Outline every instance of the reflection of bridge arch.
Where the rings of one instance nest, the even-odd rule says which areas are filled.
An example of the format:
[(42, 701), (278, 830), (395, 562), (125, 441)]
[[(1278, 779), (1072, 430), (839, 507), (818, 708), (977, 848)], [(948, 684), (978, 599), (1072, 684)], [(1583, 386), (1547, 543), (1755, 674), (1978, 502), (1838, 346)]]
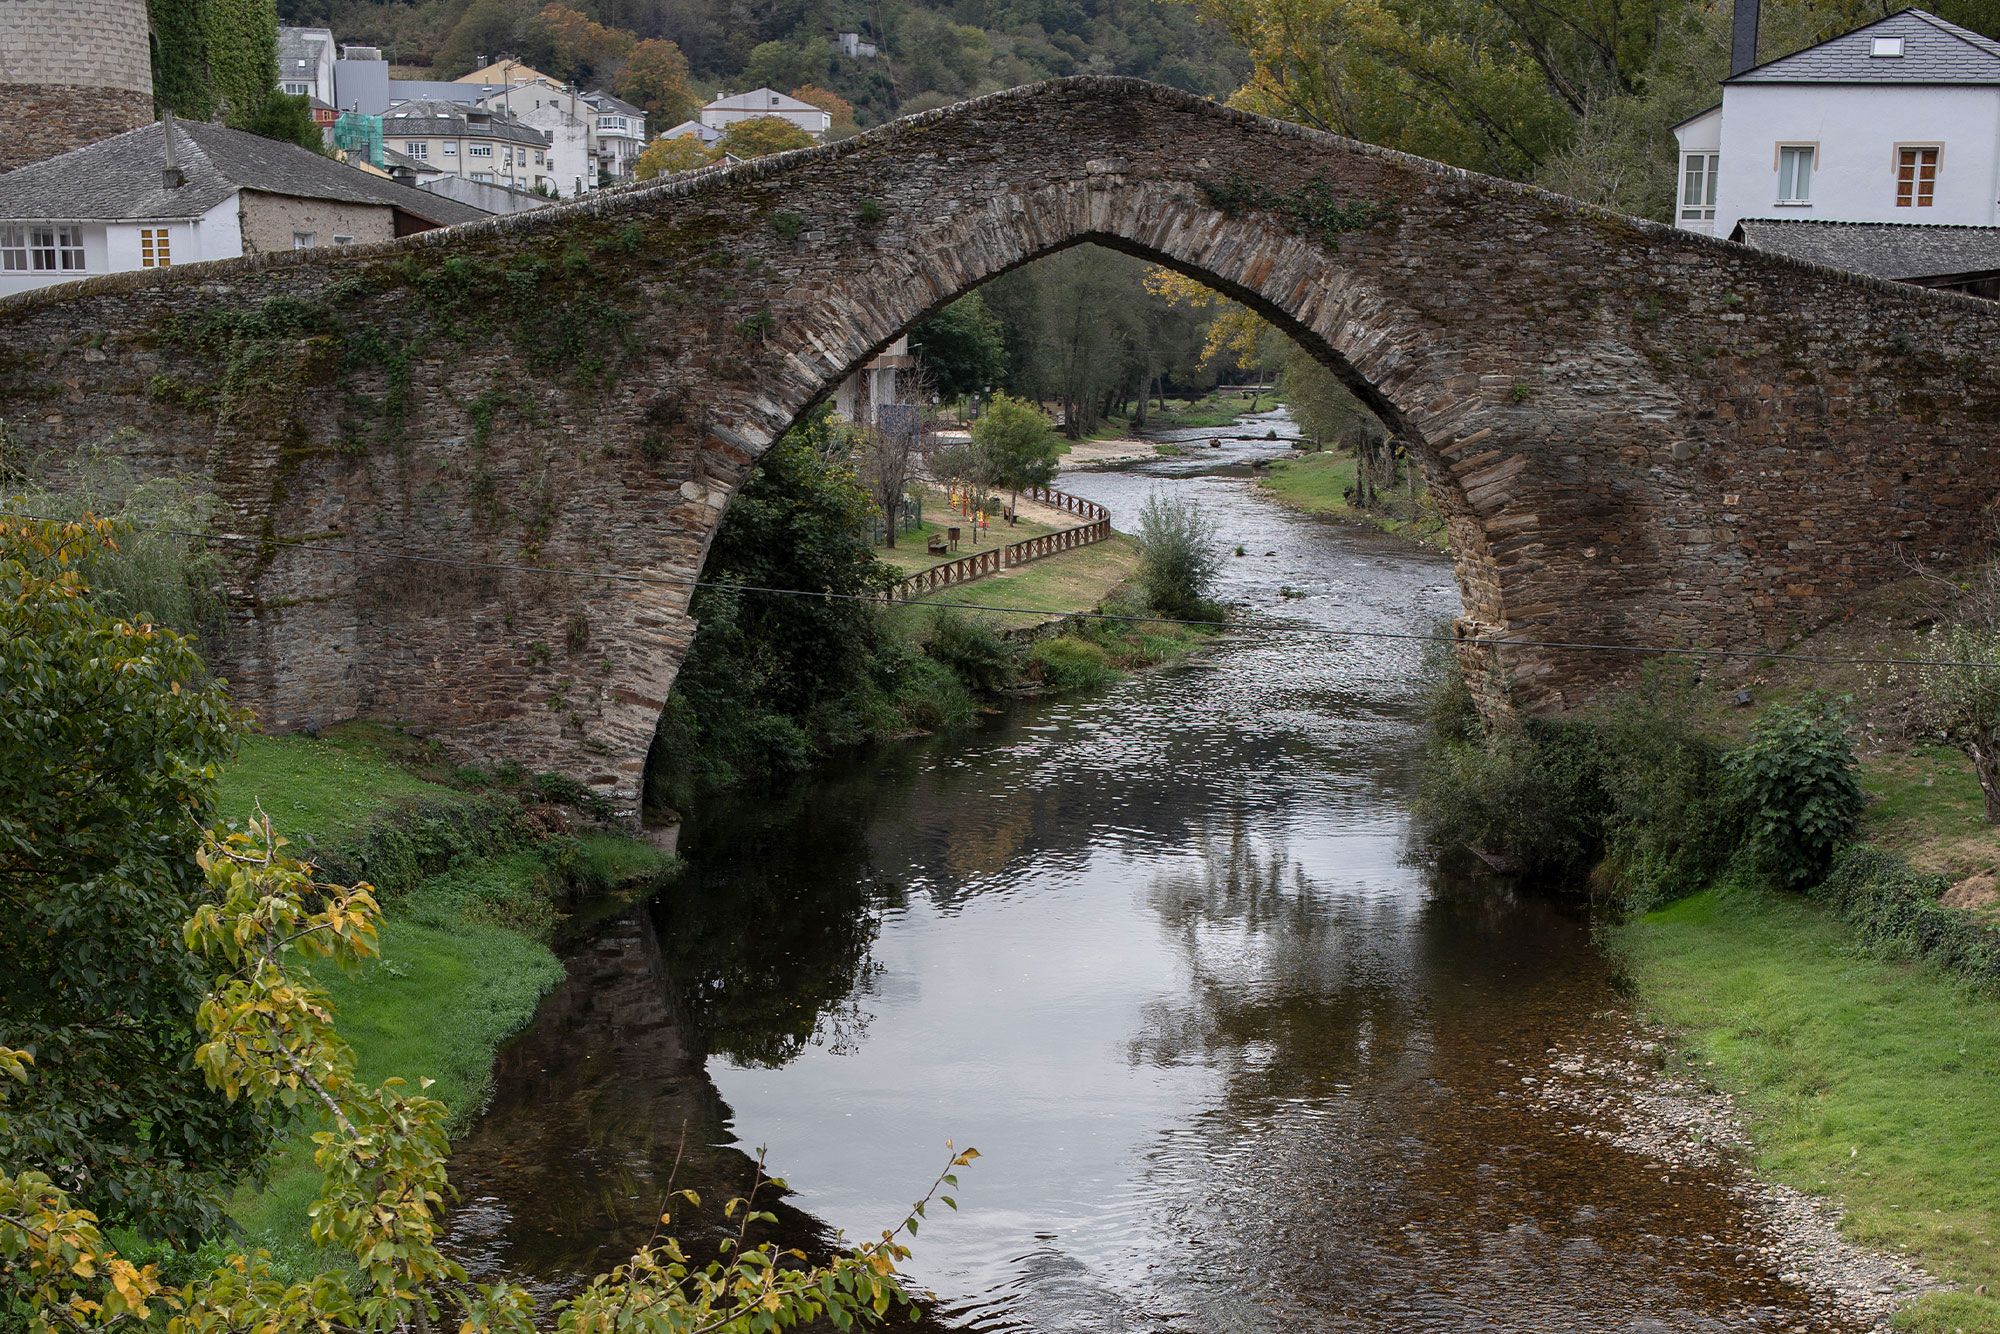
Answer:
[[(1240, 113), (1134, 80), (1074, 79), (1019, 90), (902, 121), (858, 139), (357, 252), (291, 254), (50, 288), (0, 305), (0, 408), (22, 446), (69, 448), (115, 435), (140, 463), (212, 472), (246, 546), (222, 669), (275, 725), (361, 714), (411, 719), (467, 751), (572, 772), (631, 803), (656, 718), (690, 638), (687, 592), (723, 506), (764, 446), (910, 323), (993, 275), (1067, 245), (1093, 240), (1172, 266), (1243, 300), (1305, 343), (1415, 446), (1449, 523), (1471, 632), (1517, 639), (1772, 644), (1896, 571), (1895, 548), (1946, 549), (1966, 540), (1992, 495), (2000, 387), (1985, 376), (2000, 330), (2000, 307), (1848, 277), (1604, 213), (1540, 192)], [(1627, 664), (1522, 647), (1491, 654), (1520, 703), (1557, 708)], [(410, 563), (404, 550), (485, 563), (476, 569)], [(615, 572), (624, 580), (568, 578), (553, 567)]]

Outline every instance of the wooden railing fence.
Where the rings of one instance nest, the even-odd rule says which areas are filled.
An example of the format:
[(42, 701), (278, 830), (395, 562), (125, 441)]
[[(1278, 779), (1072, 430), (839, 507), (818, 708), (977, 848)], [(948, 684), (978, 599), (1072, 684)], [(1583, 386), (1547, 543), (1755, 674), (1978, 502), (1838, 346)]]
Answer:
[(1021, 493), (1037, 502), (1085, 518), (1087, 522), (1068, 528), (977, 552), (932, 567), (905, 578), (891, 589), (891, 597), (905, 600), (993, 574), (1046, 557), (1102, 541), (1112, 535), (1108, 509), (1101, 505), (1048, 487), (1035, 487)]

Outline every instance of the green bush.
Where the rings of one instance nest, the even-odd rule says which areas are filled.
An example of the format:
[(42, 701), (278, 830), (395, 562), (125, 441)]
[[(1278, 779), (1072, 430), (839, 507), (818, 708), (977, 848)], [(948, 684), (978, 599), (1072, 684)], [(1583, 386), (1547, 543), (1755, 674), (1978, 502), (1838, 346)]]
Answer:
[(971, 620), (953, 611), (940, 608), (933, 617), (925, 650), (931, 658), (947, 667), (974, 695), (990, 698), (1000, 695), (1013, 685), (1018, 675), (1019, 663), (1016, 647), (989, 625)]
[(1810, 896), (1832, 908), (1868, 945), (1885, 952), (1920, 958), (1986, 989), (2000, 987), (2000, 933), (1970, 913), (1940, 906), (1939, 899), (1949, 885), (1948, 877), (1918, 872), (1898, 855), (1878, 848), (1855, 846), (1838, 851), (1828, 874), (1809, 890)]
[(1773, 705), (1756, 722), (1747, 743), (1730, 753), (1724, 763), (1741, 799), (1748, 830), (1747, 849), (1755, 868), (1779, 887), (1797, 890), (1824, 877), (1837, 849), (1851, 837), (1864, 804), (1848, 717), (1837, 701), (1816, 697), (1795, 705)]
[(1038, 641), (1028, 651), (1029, 672), (1041, 685), (1052, 691), (1069, 692), (1098, 688), (1117, 678), (1118, 672), (1111, 662), (1109, 652), (1104, 646), (1078, 636), (1066, 634)]
[(1155, 493), (1142, 504), (1136, 538), (1140, 551), (1139, 583), (1150, 608), (1161, 615), (1177, 619), (1220, 621), (1224, 610), (1209, 599), (1224, 560), (1214, 523), (1188, 500)]

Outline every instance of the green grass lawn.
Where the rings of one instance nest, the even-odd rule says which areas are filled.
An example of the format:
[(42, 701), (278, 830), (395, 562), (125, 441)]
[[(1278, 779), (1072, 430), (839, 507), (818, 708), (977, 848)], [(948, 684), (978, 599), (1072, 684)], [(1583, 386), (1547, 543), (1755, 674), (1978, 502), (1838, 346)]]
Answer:
[(1863, 818), (1868, 840), (1900, 853), (1921, 869), (1947, 874), (1956, 879), (2000, 867), (2000, 831), (1985, 820), (1983, 795), (1968, 758), (1956, 750), (1935, 745), (1872, 755), (1864, 763), (1862, 780), (1871, 800)]
[(1975, 995), (1929, 967), (1874, 957), (1861, 951), (1843, 926), (1802, 900), (1734, 888), (1697, 895), (1620, 928), (1617, 938), (1642, 1009), (1681, 1034), (1684, 1047), (1715, 1085), (1733, 1092), (1755, 1142), (1759, 1172), (1845, 1206), (1844, 1233), (1866, 1246), (1906, 1252), (1937, 1276), (1966, 1284), (1968, 1291), (1923, 1299), (1904, 1314), (1902, 1327), (1934, 1334), (2000, 1332), (2000, 1302), (1968, 1290), (2000, 1279), (2000, 1000)]
[[(1241, 391), (1219, 389), (1197, 399), (1184, 401), (1181, 406), (1175, 407), (1171, 398), (1166, 409), (1152, 408), (1146, 415), (1146, 429), (1189, 429), (1226, 427), (1245, 414), (1270, 411), (1285, 401), (1281, 392), (1267, 391), (1246, 397)], [(1131, 421), (1119, 419), (1125, 431), (1133, 429)]]
[[(644, 843), (610, 834), (587, 834), (567, 846), (559, 868), (546, 849), (514, 846), (463, 862), (387, 899), (381, 933), (381, 956), (352, 977), (334, 972), (320, 977), (333, 1002), (338, 1028), (355, 1050), (362, 1079), (432, 1079), (430, 1093), (451, 1109), (454, 1131), (464, 1126), (483, 1104), (495, 1050), (528, 1021), (541, 997), (561, 976), (562, 966), (550, 946), (561, 889), (569, 880), (604, 889), (663, 870), (672, 860)], [(245, 818), (260, 801), (281, 834), (332, 842), (411, 803), (467, 802), (466, 794), (414, 775), (391, 760), (399, 740), (383, 729), (359, 726), (330, 730), (324, 738), (251, 736), (222, 778), (219, 808), (225, 818)], [(318, 1125), (308, 1121), (276, 1148), (267, 1183), (240, 1188), (230, 1208), (249, 1245), (269, 1249), (284, 1272), (297, 1277), (326, 1262), (306, 1237), (306, 1209), (320, 1188), (309, 1137)]]
[(1096, 607), (1136, 574), (1140, 558), (1135, 540), (1116, 533), (1105, 541), (1078, 548), (966, 584), (922, 595), (924, 607), (912, 608), (904, 614), (927, 613), (930, 603), (960, 608), (972, 603), (1024, 608), (1023, 612), (968, 612), (970, 616), (1004, 629), (1023, 628)]
[[(913, 531), (898, 534), (896, 549), (875, 546), (875, 556), (907, 573), (915, 573), (992, 547), (1005, 545), (1075, 525), (1079, 520), (1069, 520), (1059, 525), (1024, 518), (1011, 527), (996, 515), (976, 546), (971, 542), (972, 520), (950, 510), (945, 495), (926, 490), (923, 510), (928, 517)], [(927, 545), (930, 536), (945, 536), (949, 526), (961, 526), (962, 536), (959, 550), (940, 556), (928, 554)]]
[(1427, 514), (1412, 520), (1386, 509), (1359, 510), (1347, 503), (1346, 492), (1355, 486), (1357, 462), (1353, 454), (1332, 450), (1324, 450), (1277, 460), (1260, 484), (1280, 501), (1309, 512), (1372, 523), (1386, 531), (1442, 548), (1447, 544), (1442, 521)]

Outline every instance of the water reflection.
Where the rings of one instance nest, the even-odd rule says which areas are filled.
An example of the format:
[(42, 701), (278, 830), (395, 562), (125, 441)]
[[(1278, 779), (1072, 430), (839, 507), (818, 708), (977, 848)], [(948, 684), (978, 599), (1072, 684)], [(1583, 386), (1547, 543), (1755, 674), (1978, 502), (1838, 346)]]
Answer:
[[(1416, 747), (1415, 644), (1327, 637), (1326, 627), (1422, 629), (1456, 604), (1442, 560), (1273, 508), (1236, 477), (1176, 459), (1069, 485), (1128, 514), (1151, 486), (1186, 487), (1252, 555), (1230, 562), (1226, 595), (1247, 608), (1254, 632), (1196, 663), (1123, 682), (1099, 696), (1026, 706), (980, 733), (868, 754), (793, 791), (704, 803), (682, 834), (694, 874), (669, 897), (596, 944), (503, 1064), (496, 1104), (454, 1166), (476, 1195), (460, 1240), (488, 1263), (559, 1282), (641, 1241), (670, 1172), (743, 1176), (742, 1145), (766, 1144), (798, 1192), (786, 1227), (872, 1229), (901, 1210), (949, 1136), (986, 1153), (960, 1194), (967, 1211), (923, 1232), (914, 1276), (942, 1294), (937, 1320), (958, 1328), (1038, 1330), (1705, 1330), (1781, 1328), (1806, 1310), (1800, 1294), (1733, 1262), (1751, 1249), (1746, 1220), (1719, 1180), (1663, 1170), (1537, 1110), (1524, 1091), (1550, 1048), (1584, 1042), (1619, 1022), (1620, 1005), (1584, 923), (1550, 904), (1407, 862), (1406, 813)], [(1217, 454), (1281, 450), (1254, 440)]]

